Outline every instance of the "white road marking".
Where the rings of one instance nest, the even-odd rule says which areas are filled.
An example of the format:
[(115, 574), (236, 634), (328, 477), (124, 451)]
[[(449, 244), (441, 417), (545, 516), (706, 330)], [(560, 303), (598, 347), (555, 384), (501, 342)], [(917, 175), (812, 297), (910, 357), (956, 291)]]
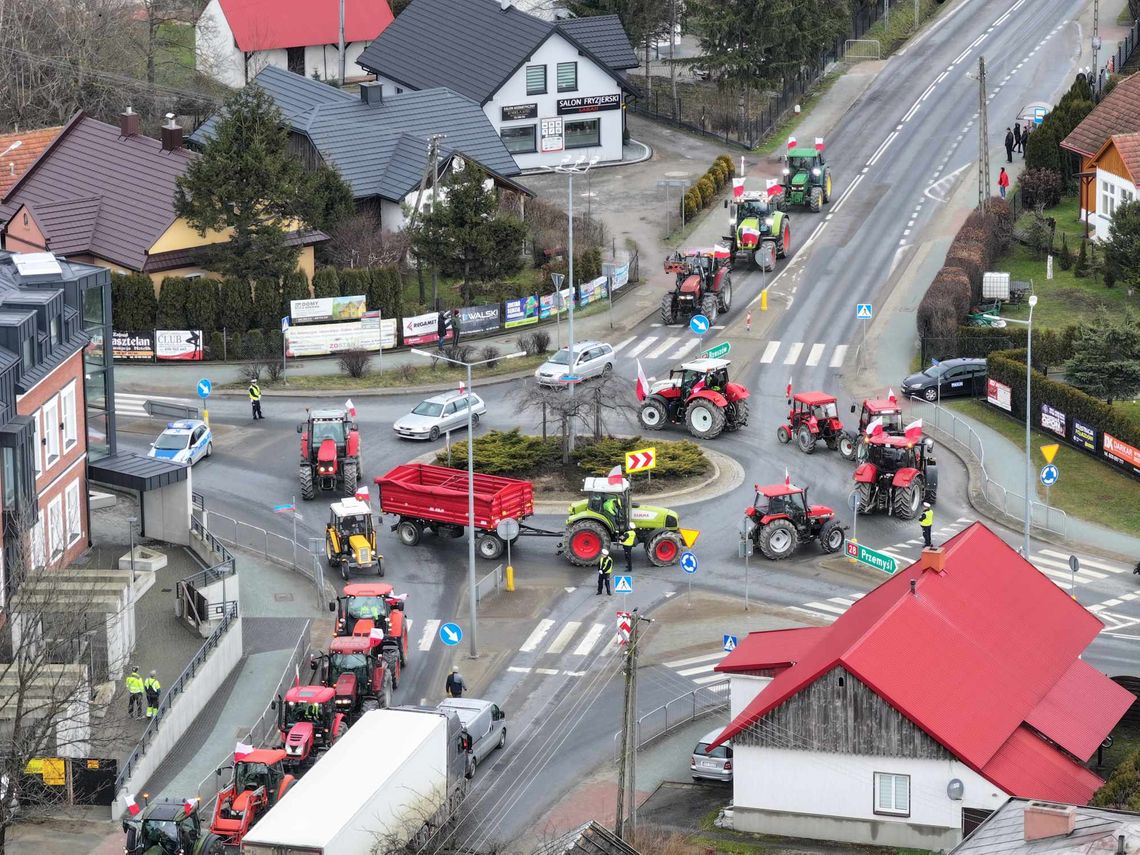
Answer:
[(663, 355), (666, 351), (673, 347), (680, 341), (680, 337), (668, 337), (664, 342), (652, 351), (646, 354), (648, 359), (658, 358)]
[(639, 354), (658, 340), (655, 336), (650, 336), (645, 338), (629, 351), (626, 355), (631, 358), (639, 355)]
[(692, 676), (698, 674), (707, 673), (713, 670), (716, 663), (711, 663), (682, 670), (677, 672), (679, 676)]
[(812, 345), (811, 349), (805, 361), (805, 365), (811, 367), (817, 366), (823, 354), (825, 348), (825, 344), (817, 343)]
[[(1122, 573), (1127, 572), (1127, 568), (1116, 565), (1109, 564), (1099, 561), (1078, 556), (1082, 569), (1087, 565), (1102, 570), (1112, 573)], [(1047, 549), (1040, 549), (1039, 554), (1051, 556), (1057, 558), (1062, 558), (1067, 562), (1068, 556), (1063, 553)]]
[(596, 623), (590, 627), (583, 639), (575, 649), (572, 655), (579, 656), (584, 656), (589, 655), (592, 649), (597, 643), (605, 629), (605, 625)]
[(707, 676), (693, 679), (694, 684), (702, 685), (726, 679), (725, 675), (718, 673)]
[[(1066, 573), (1072, 573), (1066, 561), (1061, 561), (1039, 557), (1032, 558), (1031, 563), (1040, 568), (1043, 565), (1054, 568)], [(1103, 579), (1108, 578), (1108, 574), (1088, 569), (1082, 565), (1077, 573), (1075, 574), (1077, 578), (1087, 577), (1091, 579)]]
[(560, 673), (558, 669), (536, 668), (533, 670), (538, 674), (548, 675), (552, 676), (557, 675)]
[(762, 364), (770, 364), (774, 359), (781, 345), (781, 341), (769, 341), (762, 355), (760, 360)]
[(873, 166), (879, 159), (882, 155), (898, 136), (898, 132), (892, 132), (871, 158), (868, 162), (868, 166)]
[(581, 626), (581, 622), (575, 621), (568, 621), (556, 636), (545, 652), (549, 654), (556, 654), (561, 653)]
[(697, 338), (694, 336), (679, 347), (669, 357), (670, 361), (675, 361), (681, 359), (693, 349), (697, 344)]
[(847, 345), (837, 345), (834, 350), (828, 367), (836, 368), (841, 366), (844, 361), (848, 347)]
[(549, 631), (554, 626), (555, 621), (548, 619), (542, 619), (519, 649), (522, 652), (531, 652), (535, 650)]
[(791, 345), (790, 350), (784, 360), (784, 364), (787, 365), (795, 364), (803, 347), (803, 342), (796, 342)]
[(838, 615), (844, 614), (845, 610), (829, 604), (828, 603), (814, 602), (811, 602), (804, 604), (809, 607)]
[(613, 347), (613, 349), (616, 353), (636, 340), (637, 336), (631, 336)]
[(440, 626), (441, 621), (436, 619), (426, 621), (418, 645), (418, 651), (426, 651), (430, 650)]
[(665, 667), (672, 669), (680, 668), (721, 659), (727, 654), (723, 650), (714, 653), (692, 657), (684, 659), (671, 661), (663, 663)]

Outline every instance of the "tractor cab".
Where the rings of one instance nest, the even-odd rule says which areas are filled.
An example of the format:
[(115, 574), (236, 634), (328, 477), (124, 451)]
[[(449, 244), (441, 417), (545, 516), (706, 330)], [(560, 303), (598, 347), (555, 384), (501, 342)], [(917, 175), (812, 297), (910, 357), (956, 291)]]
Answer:
[(590, 511), (602, 515), (610, 524), (612, 531), (620, 533), (626, 531), (632, 508), (637, 506), (630, 503), (630, 482), (623, 477), (619, 483), (611, 483), (607, 477), (592, 477), (584, 479), (583, 492), (587, 495), (586, 508)]
[(275, 705), (277, 710), (279, 734), (285, 751), (287, 764), (292, 768), (312, 761), (315, 750), (328, 748), (334, 742), (343, 726), (343, 714), (336, 711), (334, 703), (335, 693), (333, 689), (325, 686), (294, 686), (288, 690), (283, 699), (279, 695)]
[(682, 398), (687, 399), (705, 389), (723, 394), (727, 392), (729, 381), (728, 367), (731, 362), (721, 359), (700, 359), (682, 365), (679, 369), (673, 369), (670, 373), (670, 383), (680, 388)]
[(687, 249), (669, 254), (664, 263), (664, 272), (675, 274), (675, 283), (668, 293), (663, 295), (661, 307), (662, 322), (667, 326), (700, 313), (708, 318), (710, 323), (714, 323), (718, 314), (729, 311), (732, 298), (730, 268), (731, 251), (727, 247), (715, 246), (710, 248)]
[(333, 639), (326, 654), (310, 657), (310, 668), (319, 673), (319, 682), (332, 687), (335, 693), (335, 705), (338, 711), (355, 716), (365, 711), (365, 697), (383, 699), (376, 706), (388, 707), (390, 701), (391, 687), (386, 675), (390, 669), (382, 654), (384, 643), (379, 637), (341, 636)]
[(807, 489), (787, 483), (763, 486), (755, 485), (754, 503), (744, 511), (751, 524), (749, 536), (765, 557), (775, 561), (793, 555), (800, 544), (816, 540), (825, 553), (835, 553), (842, 548), (845, 538), (843, 526), (835, 516), (834, 510), (827, 506), (810, 504), (807, 499)]
[(830, 508), (820, 505), (809, 505), (807, 501), (807, 489), (791, 485), (782, 485), (755, 486), (756, 493), (753, 506), (746, 509), (746, 515), (761, 524), (765, 524), (772, 519), (781, 516), (787, 516), (799, 525), (804, 524), (809, 518), (813, 519), (818, 517), (829, 518), (835, 514)]
[(355, 636), (370, 638), (373, 628), (382, 630), (385, 635), (400, 636), (402, 632), (404, 601), (394, 596), (392, 586), (386, 583), (346, 584), (343, 596), (329, 604), (330, 611), (337, 613), (335, 634), (339, 636)]
[[(286, 772), (287, 753), (279, 749), (258, 749), (250, 752), (235, 762), (230, 783), (218, 795), (210, 830), (232, 846), (238, 846), (248, 831), (264, 813), (273, 807), (295, 780), (294, 776)], [(216, 773), (221, 776), (223, 769), (219, 768)]]
[(937, 464), (933, 454), (934, 444), (932, 439), (919, 435), (891, 435), (877, 430), (862, 440), (864, 450), (854, 474), (857, 510), (864, 515), (881, 509), (903, 520), (914, 519), (923, 501), (935, 503), (938, 483)]
[[(902, 412), (897, 400), (892, 399), (867, 399), (863, 401), (859, 419), (858, 428), (860, 435), (864, 434), (868, 426), (877, 419), (881, 419), (882, 431), (887, 434), (894, 435), (903, 435), (904, 429)], [(857, 411), (853, 403), (851, 409), (852, 414)]]
[(308, 409), (306, 422), (297, 425), (297, 431), (301, 436), (300, 456), (301, 460), (300, 475), (303, 499), (312, 499), (316, 490), (335, 490), (342, 487), (345, 495), (354, 496), (359, 476), (360, 451), (358, 427), (345, 409)]
[(814, 212), (819, 212), (821, 204), (830, 201), (832, 190), (830, 171), (823, 157), (822, 148), (812, 148), (801, 147), (789, 149), (783, 170), (783, 183), (784, 191), (779, 200), (782, 209), (795, 205), (806, 205)]
[(377, 569), (378, 574), (383, 575), (382, 558), (376, 551), (376, 536), (371, 509), (368, 504), (356, 498), (346, 498), (331, 505), (325, 540), (326, 559), (331, 569), (339, 568), (346, 581), (351, 572)]
[(186, 855), (213, 852), (220, 843), (212, 835), (203, 833), (194, 800), (157, 799), (149, 802), (136, 818), (124, 820), (123, 827), (126, 834), (125, 855), (143, 855), (147, 853), (160, 853), (164, 855)]
[(793, 424), (806, 423), (820, 425), (826, 422), (836, 429), (841, 429), (842, 426), (838, 417), (837, 400), (833, 395), (821, 392), (796, 393), (793, 397), (791, 404), (792, 408), (789, 417)]

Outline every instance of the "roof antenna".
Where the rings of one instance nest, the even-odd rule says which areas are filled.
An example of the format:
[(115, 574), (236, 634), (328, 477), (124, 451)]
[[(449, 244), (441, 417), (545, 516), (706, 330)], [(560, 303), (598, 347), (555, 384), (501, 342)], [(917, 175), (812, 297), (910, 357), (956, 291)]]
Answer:
[(912, 595), (916, 595), (916, 580), (912, 579), (910, 581), (910, 591)]

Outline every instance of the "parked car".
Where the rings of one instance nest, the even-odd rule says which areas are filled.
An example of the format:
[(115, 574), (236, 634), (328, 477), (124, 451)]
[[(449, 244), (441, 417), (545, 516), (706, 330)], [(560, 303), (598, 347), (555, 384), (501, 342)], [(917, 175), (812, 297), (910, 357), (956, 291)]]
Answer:
[(486, 413), (486, 404), (477, 394), (449, 392), (426, 399), (419, 404), (407, 415), (402, 417), (394, 423), (393, 427), (396, 433), (403, 438), (435, 441), (443, 433), (453, 430), (466, 428), (468, 423), (468, 406), (471, 407), (471, 426), (477, 425), (480, 417)]
[(148, 457), (192, 465), (202, 458), (212, 456), (212, 432), (207, 424), (200, 420), (185, 420), (168, 423), (167, 427), (151, 444)]
[(605, 375), (613, 371), (614, 351), (610, 344), (596, 341), (575, 342), (575, 359), (571, 366), (568, 347), (564, 347), (554, 354), (535, 371), (535, 379), (539, 384), (558, 386), (563, 376), (570, 375), (583, 379)]
[(711, 749), (710, 745), (719, 735), (723, 731), (723, 727), (709, 732), (702, 737), (693, 751), (690, 763), (691, 775), (694, 781), (703, 779), (726, 782), (731, 782), (733, 778), (732, 768), (733, 750), (730, 742)]
[(494, 750), (506, 747), (507, 729), (506, 715), (497, 705), (490, 701), (470, 698), (449, 698), (437, 704), (439, 709), (456, 713), (472, 741), (472, 761), (467, 777), (472, 777), (478, 764), (485, 760)]
[(904, 379), (900, 388), (905, 397), (919, 397), (932, 402), (942, 397), (967, 396), (980, 396), (986, 392), (987, 368), (986, 358), (953, 358), (942, 361)]

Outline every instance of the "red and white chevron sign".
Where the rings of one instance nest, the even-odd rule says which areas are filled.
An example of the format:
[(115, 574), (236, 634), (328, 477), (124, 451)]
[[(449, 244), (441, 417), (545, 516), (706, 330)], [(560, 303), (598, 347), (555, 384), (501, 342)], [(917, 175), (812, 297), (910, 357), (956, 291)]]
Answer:
[(629, 642), (631, 627), (631, 613), (620, 611), (616, 613), (617, 617), (617, 629), (616, 640), (619, 645), (625, 645)]
[(656, 451), (654, 447), (627, 452), (625, 456), (625, 470), (627, 474), (650, 470), (656, 467)]

